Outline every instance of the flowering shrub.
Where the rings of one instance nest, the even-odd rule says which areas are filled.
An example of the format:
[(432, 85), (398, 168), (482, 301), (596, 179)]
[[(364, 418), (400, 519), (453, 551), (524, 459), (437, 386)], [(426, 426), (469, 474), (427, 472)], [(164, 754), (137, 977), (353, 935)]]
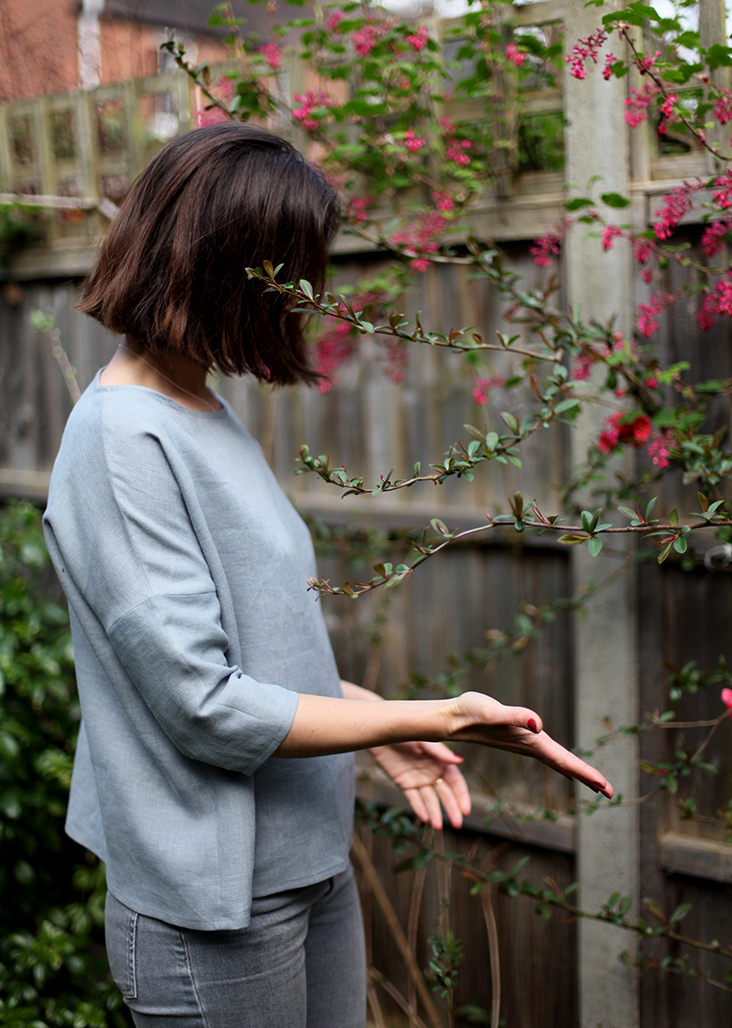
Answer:
[[(644, 123), (664, 140), (680, 135), (690, 149), (710, 151), (725, 163), (732, 155), (719, 151), (706, 122), (725, 127), (732, 119), (732, 93), (710, 73), (732, 63), (732, 49), (721, 44), (705, 49), (677, 18), (632, 0), (628, 7), (599, 14), (597, 31), (564, 45), (553, 32), (512, 28), (509, 5), (488, 1), (473, 5), (443, 41), (433, 36), (430, 24), (407, 23), (394, 13), (350, 3), (334, 4), (274, 29), (272, 42), (254, 50), (231, 33), (242, 66), (232, 79), (231, 114), (244, 119), (276, 110), (280, 119), (290, 119), (301, 141), (343, 195), (347, 229), (393, 260), (384, 273), (335, 294), (315, 295), (309, 282), (283, 283), (269, 261), (247, 271), (267, 288), (289, 294), (298, 311), (319, 315), (314, 358), (327, 392), (366, 336), (379, 346), (388, 375), (400, 382), (409, 350), (418, 345), (442, 347), (462, 356), (473, 401), (486, 412), (521, 387), (521, 402), (505, 404), (499, 429), (465, 427), (471, 438), (453, 443), (444, 455), (400, 480), (392, 470), (372, 483), (301, 448), (299, 472), (315, 474), (345, 494), (378, 495), (426, 482), (438, 485), (455, 476), (470, 481), (483, 462), (521, 466), (521, 445), (537, 431), (574, 422), (584, 406), (599, 402), (610, 412), (563, 496), (572, 515), (549, 516), (515, 493), (504, 514), (488, 515), (486, 528), (554, 533), (564, 545), (583, 545), (596, 557), (612, 534), (631, 531), (648, 539), (658, 562), (688, 554), (690, 541), (698, 530), (716, 530), (723, 545), (732, 542), (732, 507), (727, 498), (732, 456), (723, 446), (724, 433), (707, 431), (708, 407), (732, 390), (729, 382), (691, 382), (685, 361), (663, 366), (653, 345), (666, 311), (681, 300), (691, 304), (703, 332), (732, 314), (732, 273), (723, 256), (732, 237), (732, 173), (725, 170), (671, 188), (654, 214), (652, 227), (637, 230), (615, 219), (632, 201), (616, 193), (567, 197), (564, 217), (530, 244), (530, 255), (546, 272), (537, 288), (527, 288), (490, 240), (477, 238), (468, 225), (471, 206), (523, 166), (516, 141), (507, 138), (508, 96), (559, 84), (563, 72), (581, 82), (594, 74), (609, 82), (634, 70), (641, 82), (628, 89), (622, 112), (632, 130)], [(631, 339), (612, 324), (589, 323), (555, 303), (554, 270), (568, 232), (594, 230), (601, 251), (628, 246), (644, 287), (673, 261), (684, 270), (682, 285), (643, 291)], [(504, 321), (522, 326), (522, 334), (486, 340), (472, 327), (426, 327), (400, 313), (403, 295), (418, 278), (443, 262), (468, 268), (471, 276), (489, 282), (505, 311)], [(371, 580), (340, 586), (313, 579), (311, 589), (352, 597), (405, 580), (424, 561), (463, 535), (434, 519), (404, 564), (375, 563)], [(697, 488), (698, 507), (684, 524), (676, 511), (652, 518), (653, 501), (641, 505), (640, 494), (672, 471)], [(276, 83), (281, 39), (296, 29), (300, 56), (310, 64), (309, 88), (287, 103)], [(600, 482), (598, 495), (626, 521), (617, 524), (579, 506), (576, 491)], [(700, 259), (689, 253), (678, 237), (690, 215), (703, 222)], [(678, 763), (647, 768), (669, 792), (693, 764)], [(500, 632), (506, 649), (517, 653), (544, 621), (538, 616), (514, 636)], [(607, 462), (620, 453), (638, 453), (633, 472), (610, 479)], [(514, 359), (510, 376), (498, 375), (489, 362), (494, 351)], [(611, 902), (605, 913), (618, 925), (625, 916)], [(456, 112), (479, 108), (491, 114), (477, 119)], [(720, 812), (720, 824), (732, 828), (731, 810)], [(721, 704), (732, 711), (732, 693), (725, 687)], [(180, 63), (201, 82), (178, 49)]]

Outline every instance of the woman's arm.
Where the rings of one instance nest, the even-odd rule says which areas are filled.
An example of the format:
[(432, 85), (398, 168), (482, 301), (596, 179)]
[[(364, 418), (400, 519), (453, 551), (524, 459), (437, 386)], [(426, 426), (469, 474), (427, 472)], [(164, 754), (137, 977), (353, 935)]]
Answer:
[(302, 694), (289, 732), (273, 755), (283, 757), (304, 757), (425, 740), (429, 742), (452, 741), (467, 741), (534, 757), (560, 773), (573, 778), (611, 798), (614, 790), (602, 774), (559, 744), (544, 732), (539, 715), (527, 708), (508, 706), (480, 693), (468, 692), (452, 700), (374, 702), (370, 699), (352, 699), (353, 692), (348, 690), (349, 698), (339, 699)]

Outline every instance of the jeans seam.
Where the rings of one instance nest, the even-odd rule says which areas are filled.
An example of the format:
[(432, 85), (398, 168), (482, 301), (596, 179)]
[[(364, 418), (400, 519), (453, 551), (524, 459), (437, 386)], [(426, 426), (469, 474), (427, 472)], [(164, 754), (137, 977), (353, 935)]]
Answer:
[(197, 989), (189, 950), (184, 932), (180, 932), (179, 935), (183, 950), (186, 967), (190, 978), (192, 988), (204, 1028), (208, 1028), (208, 1023), (204, 1009)]
[(130, 910), (130, 916), (128, 926), (128, 973), (129, 979), (128, 986), (130, 999), (137, 999), (136, 967), (136, 940), (138, 920), (138, 913)]

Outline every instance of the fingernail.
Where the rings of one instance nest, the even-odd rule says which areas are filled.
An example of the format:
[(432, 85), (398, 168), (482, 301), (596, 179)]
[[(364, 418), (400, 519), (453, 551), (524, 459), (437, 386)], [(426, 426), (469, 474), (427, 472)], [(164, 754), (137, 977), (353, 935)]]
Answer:
[(528, 727), (531, 731), (536, 732), (538, 731), (537, 723), (536, 723), (535, 719), (531, 718), (527, 722)]

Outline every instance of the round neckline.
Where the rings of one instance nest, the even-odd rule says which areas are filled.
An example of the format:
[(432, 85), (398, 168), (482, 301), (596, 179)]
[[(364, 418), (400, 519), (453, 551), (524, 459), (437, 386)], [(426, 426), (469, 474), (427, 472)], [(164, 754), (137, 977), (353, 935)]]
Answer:
[(226, 404), (220, 397), (207, 387), (207, 392), (221, 405), (219, 409), (207, 411), (197, 411), (182, 405), (168, 395), (150, 387), (133, 383), (104, 384), (99, 380), (106, 365), (98, 370), (93, 380), (92, 385), (96, 391), (110, 391), (130, 389), (138, 390), (156, 397), (166, 405), (176, 410), (195, 417), (214, 418), (227, 416), (228, 412)]

